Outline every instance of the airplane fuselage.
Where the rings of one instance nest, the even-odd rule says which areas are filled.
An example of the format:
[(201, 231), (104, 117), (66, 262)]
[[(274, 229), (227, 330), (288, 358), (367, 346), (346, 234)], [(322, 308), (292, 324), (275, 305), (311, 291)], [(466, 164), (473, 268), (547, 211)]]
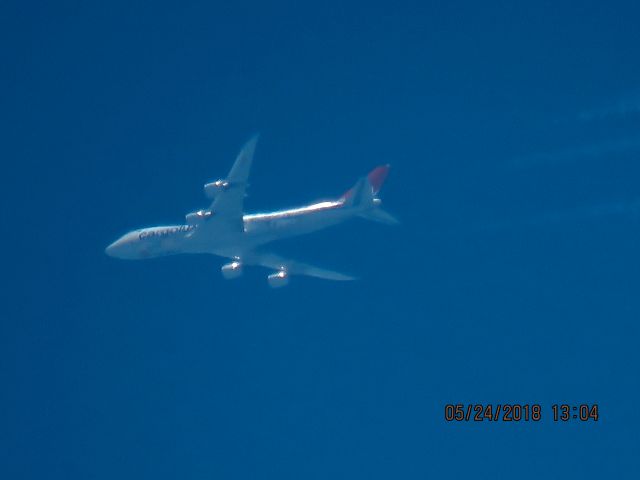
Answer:
[(393, 225), (398, 221), (380, 207), (381, 200), (376, 196), (389, 171), (389, 165), (378, 166), (365, 177), (360, 178), (354, 186), (337, 199), (318, 202), (301, 207), (265, 213), (245, 214), (243, 210), (248, 178), (257, 139), (255, 136), (242, 148), (226, 178), (204, 184), (204, 193), (211, 201), (210, 207), (186, 214), (186, 224), (181, 225), (159, 226), (134, 230), (124, 235), (106, 248), (106, 253), (110, 256), (125, 259), (140, 259), (185, 253), (194, 254), (211, 254), (226, 258), (230, 262), (221, 266), (221, 272), (225, 279), (236, 278), (241, 275), (244, 265), (258, 266), (273, 270), (267, 279), (270, 286), (276, 288), (287, 285), (290, 275), (302, 275), (336, 281), (354, 280), (352, 276), (286, 258), (258, 249), (261, 245), (277, 240), (313, 232), (342, 222), (355, 216)]
[(340, 223), (361, 213), (361, 209), (354, 207), (345, 207), (341, 201), (325, 201), (302, 207), (265, 213), (243, 214), (243, 230), (238, 232), (222, 227), (216, 228), (216, 213), (196, 224), (148, 227), (131, 231), (107, 247), (106, 252), (112, 256), (127, 259), (140, 259), (185, 253), (204, 253), (230, 257), (242, 257), (243, 253), (259, 246), (276, 240), (309, 233)]

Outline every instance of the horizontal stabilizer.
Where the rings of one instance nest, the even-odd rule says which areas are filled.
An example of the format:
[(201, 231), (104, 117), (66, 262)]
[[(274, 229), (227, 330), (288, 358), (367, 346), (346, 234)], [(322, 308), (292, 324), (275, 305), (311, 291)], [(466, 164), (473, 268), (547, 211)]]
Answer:
[(369, 220), (389, 225), (396, 225), (400, 223), (399, 220), (389, 213), (384, 210), (380, 208), (376, 208), (359, 214), (360, 217)]

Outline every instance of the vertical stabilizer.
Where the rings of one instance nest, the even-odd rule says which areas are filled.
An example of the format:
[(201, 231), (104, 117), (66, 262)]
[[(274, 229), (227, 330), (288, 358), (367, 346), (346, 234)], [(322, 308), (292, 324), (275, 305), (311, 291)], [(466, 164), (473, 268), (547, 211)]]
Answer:
[(374, 205), (374, 199), (373, 188), (369, 181), (365, 176), (357, 182), (353, 188), (346, 192), (343, 198), (343, 204), (348, 207), (365, 207)]
[(386, 164), (388, 165), (378, 166), (367, 175), (367, 178), (372, 187), (373, 192), (374, 196), (378, 194), (388, 175), (390, 165)]
[(387, 177), (390, 166), (388, 165), (382, 165), (384, 166), (379, 166), (372, 170), (366, 177), (362, 178), (350, 189), (342, 195), (341, 200), (347, 204), (359, 203), (352, 198), (358, 194), (362, 195), (363, 194), (361, 189), (366, 185), (370, 194), (372, 201), (378, 193)]
[(398, 224), (399, 222), (396, 218), (387, 212), (380, 208), (381, 201), (376, 197), (388, 175), (390, 167), (388, 164), (374, 168), (366, 177), (362, 178), (340, 198), (345, 207), (354, 207), (363, 210), (357, 216), (370, 220), (386, 224)]

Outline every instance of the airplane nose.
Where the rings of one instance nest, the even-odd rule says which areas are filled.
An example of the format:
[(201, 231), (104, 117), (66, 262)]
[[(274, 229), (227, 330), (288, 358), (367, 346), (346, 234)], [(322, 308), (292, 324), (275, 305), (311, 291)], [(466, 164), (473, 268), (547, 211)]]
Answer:
[(113, 257), (115, 253), (115, 251), (116, 243), (118, 242), (114, 242), (105, 248), (105, 254), (109, 256)]
[(105, 248), (105, 253), (109, 256), (117, 258), (122, 258), (123, 254), (125, 253), (127, 244), (125, 236), (123, 236), (112, 243)]
[(135, 241), (134, 243), (135, 236), (133, 231), (124, 235), (109, 245), (105, 249), (105, 254), (111, 257), (123, 259), (134, 258), (136, 254)]

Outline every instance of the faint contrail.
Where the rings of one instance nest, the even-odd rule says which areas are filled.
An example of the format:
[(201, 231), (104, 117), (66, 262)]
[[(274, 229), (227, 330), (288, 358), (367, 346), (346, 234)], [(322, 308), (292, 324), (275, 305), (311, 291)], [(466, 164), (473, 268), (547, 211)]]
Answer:
[(610, 118), (623, 117), (627, 117), (640, 114), (640, 90), (636, 90), (622, 95), (618, 99), (609, 102), (600, 108), (584, 111), (578, 115), (579, 120), (584, 121), (588, 121), (605, 120)]
[(621, 154), (636, 150), (640, 150), (640, 138), (624, 138), (610, 141), (563, 149), (555, 151), (536, 153), (520, 156), (513, 159), (513, 164), (520, 167), (533, 166), (546, 164), (561, 163), (576, 161), (582, 158), (595, 158), (610, 155)]
[(562, 225), (568, 225), (582, 221), (595, 221), (608, 217), (618, 217), (623, 220), (629, 220), (636, 221), (640, 220), (640, 197), (630, 200), (614, 201), (579, 207), (554, 210), (510, 219), (493, 221), (487, 220), (469, 223), (464, 226), (452, 227), (432, 232), (436, 236), (448, 237), (463, 234), (488, 234), (506, 232), (513, 230), (525, 228), (541, 228)]
[(553, 225), (564, 224), (577, 221), (593, 219), (595, 220), (604, 217), (627, 217), (633, 220), (640, 220), (640, 198), (635, 199), (607, 202), (588, 206), (562, 209), (546, 212), (537, 215), (525, 216), (519, 219), (482, 225), (478, 230), (489, 231), (495, 231), (518, 227), (540, 227), (548, 225)]
[(531, 217), (527, 223), (532, 225), (557, 223), (566, 221), (605, 217), (606, 216), (627, 216), (636, 219), (640, 213), (640, 197), (629, 201), (620, 201), (603, 203), (584, 207), (580, 207), (550, 212), (536, 217)]

